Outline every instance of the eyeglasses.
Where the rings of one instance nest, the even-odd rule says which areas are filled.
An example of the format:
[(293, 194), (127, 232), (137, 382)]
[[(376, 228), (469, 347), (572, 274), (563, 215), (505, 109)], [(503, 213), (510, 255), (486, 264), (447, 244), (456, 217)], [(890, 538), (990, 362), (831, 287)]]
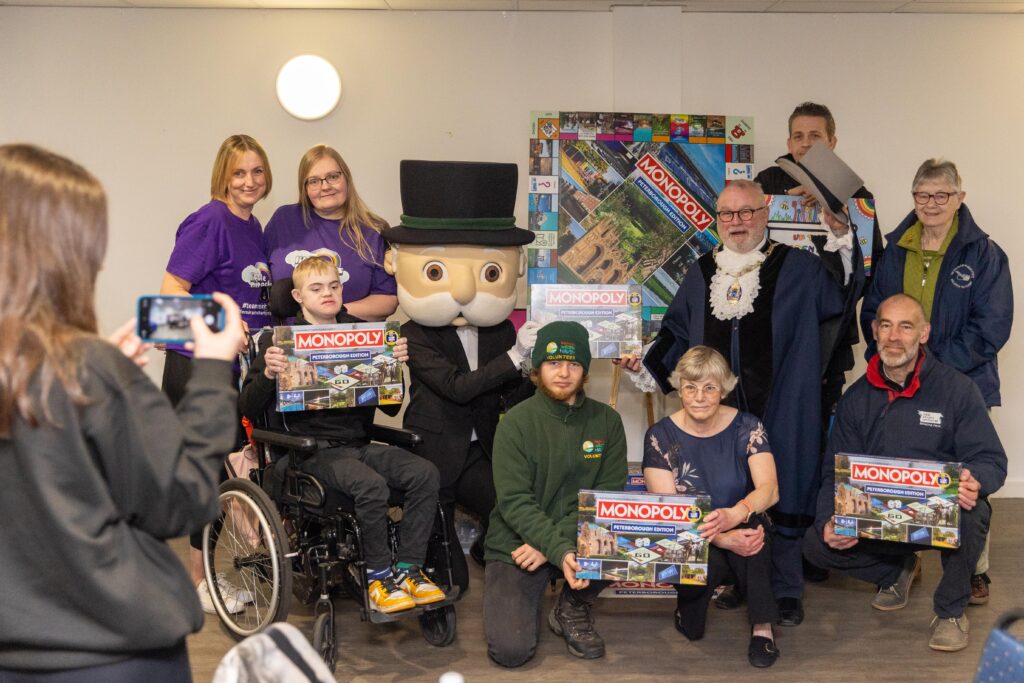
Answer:
[(325, 183), (331, 186), (338, 186), (343, 177), (343, 173), (339, 172), (333, 172), (321, 177), (313, 177), (307, 178), (304, 182), (306, 189), (320, 189)]
[(921, 205), (926, 205), (930, 200), (934, 199), (935, 203), (940, 206), (947, 204), (950, 198), (960, 193), (958, 192), (938, 192), (934, 193), (920, 192), (913, 192), (912, 195), (916, 204)]
[(695, 397), (699, 391), (705, 396), (709, 398), (713, 398), (719, 395), (721, 390), (719, 386), (712, 384), (708, 384), (701, 387), (691, 383), (681, 386), (681, 392), (688, 398)]
[(761, 207), (757, 208), (743, 208), (737, 211), (727, 210), (715, 211), (719, 221), (730, 222), (737, 217), (741, 220), (748, 220), (752, 218), (755, 213), (761, 210), (767, 210), (767, 207)]

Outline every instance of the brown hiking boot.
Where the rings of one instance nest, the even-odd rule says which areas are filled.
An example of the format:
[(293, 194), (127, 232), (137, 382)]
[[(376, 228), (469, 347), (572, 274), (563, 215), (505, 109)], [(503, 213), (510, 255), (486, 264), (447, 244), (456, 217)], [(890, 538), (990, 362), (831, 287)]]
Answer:
[(986, 573), (972, 575), (970, 582), (971, 586), (971, 595), (969, 601), (969, 605), (982, 605), (988, 603), (990, 595), (989, 586), (991, 582)]

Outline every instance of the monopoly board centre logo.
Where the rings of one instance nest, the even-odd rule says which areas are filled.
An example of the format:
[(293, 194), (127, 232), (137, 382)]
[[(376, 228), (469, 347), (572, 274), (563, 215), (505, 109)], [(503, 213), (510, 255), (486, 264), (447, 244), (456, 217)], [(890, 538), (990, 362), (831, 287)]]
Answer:
[(549, 290), (546, 295), (546, 305), (558, 306), (575, 305), (580, 306), (627, 306), (627, 292), (623, 290), (577, 290)]
[(346, 330), (330, 331), (296, 332), (294, 336), (295, 350), (339, 349), (344, 348), (382, 346), (384, 342), (384, 329), (374, 330)]
[(950, 482), (950, 476), (940, 471), (916, 469), (902, 467), (857, 463), (852, 463), (850, 480), (875, 483), (894, 484), (904, 486), (928, 488), (939, 488), (947, 486)]
[(654, 503), (607, 500), (598, 500), (597, 517), (604, 519), (616, 519), (640, 521), (669, 522), (679, 523), (686, 522), (695, 522), (701, 518), (701, 511), (697, 506), (668, 503)]

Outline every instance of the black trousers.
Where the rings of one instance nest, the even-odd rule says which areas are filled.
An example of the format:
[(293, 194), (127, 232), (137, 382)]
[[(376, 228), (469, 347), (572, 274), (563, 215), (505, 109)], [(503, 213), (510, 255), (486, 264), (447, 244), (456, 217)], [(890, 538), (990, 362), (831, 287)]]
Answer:
[[(707, 584), (703, 586), (695, 585), (676, 585), (677, 605), (684, 634), (691, 640), (698, 640), (704, 636), (708, 607), (716, 586), (732, 580), (746, 598), (748, 606), (748, 618), (751, 625), (775, 622), (778, 616), (777, 606), (772, 587), (772, 536), (766, 530), (764, 546), (758, 553), (749, 557), (744, 557), (713, 545), (709, 547)], [(756, 524), (741, 524), (738, 528), (756, 528), (761, 525)]]
[[(501, 561), (489, 561), (485, 569), (485, 587), (483, 613), (485, 633), (488, 645), (488, 655), (496, 664), (511, 668), (523, 665), (535, 656), (542, 616), (541, 607), (545, 590), (554, 578), (563, 577), (562, 571), (549, 562), (534, 572), (528, 572), (513, 564)], [(592, 605), (600, 591), (610, 582), (592, 580), (586, 589), (573, 590), (565, 583), (558, 601), (568, 601), (574, 605)]]
[(355, 514), (362, 528), (364, 559), (369, 569), (378, 570), (391, 566), (391, 552), (388, 544), (387, 521), (389, 487), (402, 491), (404, 495), (400, 540), (396, 561), (422, 566), (426, 557), (427, 544), (436, 513), (440, 474), (432, 463), (400, 448), (375, 443), (359, 446), (339, 446), (319, 451), (301, 464), (300, 468), (322, 481), (325, 485), (340, 491), (355, 501)]
[[(469, 574), (466, 559), (458, 542), (454, 523), (456, 503), (478, 517), (485, 536), (489, 523), (490, 515), (495, 503), (495, 497), (491, 461), (479, 443), (475, 441), (471, 443), (463, 469), (453, 483), (440, 489), (439, 499), (444, 508), (448, 526), (448, 535), (451, 540), (449, 562), (452, 569), (453, 583), (459, 587), (461, 592), (465, 592), (469, 584)], [(436, 557), (431, 559), (430, 566), (443, 566)], [(438, 544), (437, 552), (442, 550)]]
[(896, 582), (907, 555), (924, 550), (940, 550), (943, 573), (933, 597), (934, 612), (941, 618), (957, 618), (963, 615), (971, 594), (970, 580), (984, 545), (991, 517), (991, 508), (987, 500), (980, 500), (972, 511), (960, 510), (961, 546), (956, 549), (942, 549), (905, 543), (860, 538), (855, 546), (847, 550), (835, 550), (826, 545), (815, 527), (808, 529), (803, 542), (804, 555), (810, 563), (822, 568), (843, 570), (853, 577), (873, 584), (879, 588), (887, 587)]

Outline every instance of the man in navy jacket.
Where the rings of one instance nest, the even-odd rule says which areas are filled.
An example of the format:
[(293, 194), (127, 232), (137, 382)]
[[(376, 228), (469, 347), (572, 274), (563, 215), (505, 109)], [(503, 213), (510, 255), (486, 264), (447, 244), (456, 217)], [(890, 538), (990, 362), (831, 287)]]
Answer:
[(959, 489), (961, 547), (941, 550), (943, 573), (933, 598), (935, 617), (929, 647), (942, 651), (956, 651), (967, 647), (969, 625), (965, 610), (971, 595), (971, 576), (987, 535), (991, 510), (987, 497), (1003, 486), (1008, 461), (978, 388), (967, 376), (942, 363), (922, 346), (929, 340), (930, 328), (920, 304), (907, 294), (896, 294), (882, 302), (872, 328), (878, 351), (869, 362), (867, 373), (850, 387), (840, 401), (826, 454), (814, 528), (809, 529), (804, 539), (804, 556), (818, 567), (844, 570), (856, 578), (874, 583), (879, 590), (871, 606), (882, 611), (894, 611), (907, 606), (911, 584), (920, 571), (920, 560), (914, 553), (924, 547), (909, 544), (851, 538), (834, 533), (834, 454), (858, 454), (963, 463)]

